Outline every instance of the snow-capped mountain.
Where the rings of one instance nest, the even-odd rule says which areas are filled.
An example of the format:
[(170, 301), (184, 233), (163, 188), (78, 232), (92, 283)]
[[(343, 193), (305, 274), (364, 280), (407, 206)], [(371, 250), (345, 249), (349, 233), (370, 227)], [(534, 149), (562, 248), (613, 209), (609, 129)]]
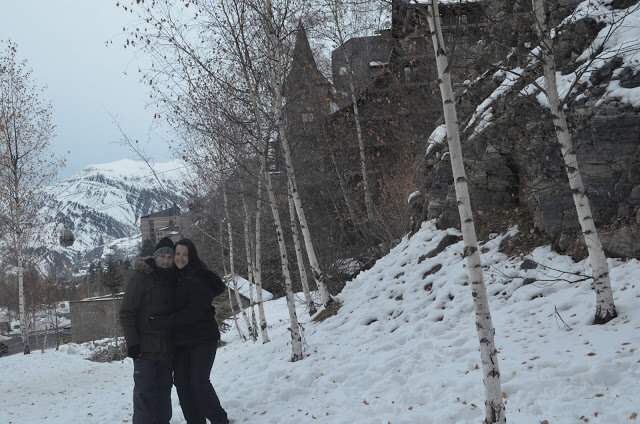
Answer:
[[(72, 176), (47, 188), (45, 205), (41, 214), (48, 222), (35, 238), (34, 246), (43, 264), (51, 263), (58, 258), (67, 259), (76, 266), (94, 261), (109, 254), (129, 256), (135, 254), (140, 244), (140, 217), (170, 207), (175, 203), (182, 208), (186, 203), (188, 182), (191, 174), (187, 164), (178, 160), (170, 162), (153, 164), (153, 172), (145, 162), (126, 160), (88, 166)], [(59, 244), (58, 236), (63, 229), (71, 230), (76, 239), (71, 247), (65, 248)]]

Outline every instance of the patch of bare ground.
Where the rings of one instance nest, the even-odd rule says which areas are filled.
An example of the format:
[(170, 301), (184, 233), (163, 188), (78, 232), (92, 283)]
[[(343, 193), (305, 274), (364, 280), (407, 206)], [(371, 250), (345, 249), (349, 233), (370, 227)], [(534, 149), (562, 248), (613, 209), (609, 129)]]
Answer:
[(505, 238), (499, 247), (499, 251), (509, 256), (517, 256), (521, 254), (527, 255), (537, 247), (551, 243), (551, 238), (538, 230), (535, 226), (531, 215), (526, 208), (513, 208), (494, 214), (490, 218), (483, 219), (477, 230), (479, 240), (485, 242), (489, 240), (491, 234), (504, 234), (511, 228), (518, 225), (518, 232), (514, 236)]
[(322, 322), (331, 316), (336, 315), (342, 305), (342, 303), (336, 299), (332, 299), (326, 307), (312, 319), (313, 322)]

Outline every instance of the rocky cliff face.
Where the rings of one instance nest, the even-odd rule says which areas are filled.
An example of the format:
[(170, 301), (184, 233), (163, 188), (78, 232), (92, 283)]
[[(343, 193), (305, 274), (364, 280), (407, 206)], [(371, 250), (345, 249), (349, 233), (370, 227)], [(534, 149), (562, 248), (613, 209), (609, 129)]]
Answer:
[[(458, 90), (458, 108), (466, 166), (478, 230), (481, 236), (517, 223), (522, 232), (540, 241), (551, 242), (557, 250), (583, 257), (585, 253), (564, 167), (545, 97), (539, 88), (543, 84), (541, 64), (530, 54), (512, 57), (488, 68)], [(606, 251), (611, 256), (640, 257), (640, 64), (638, 60), (640, 45), (626, 42), (640, 37), (640, 13), (637, 1), (602, 5), (596, 10), (581, 10), (579, 5), (574, 19), (567, 19), (558, 29), (555, 46), (559, 85), (563, 96), (568, 93), (565, 110), (596, 224)], [(442, 143), (425, 156), (422, 168), (422, 195), (414, 200), (416, 220), (437, 218), (440, 226), (458, 226), (459, 222), (446, 144)], [(615, 33), (616, 20), (623, 18), (624, 25), (618, 25), (625, 33)], [(524, 34), (519, 42), (534, 40), (533, 34)], [(529, 53), (535, 49), (535, 44), (527, 44)], [(606, 38), (613, 27), (614, 37)]]

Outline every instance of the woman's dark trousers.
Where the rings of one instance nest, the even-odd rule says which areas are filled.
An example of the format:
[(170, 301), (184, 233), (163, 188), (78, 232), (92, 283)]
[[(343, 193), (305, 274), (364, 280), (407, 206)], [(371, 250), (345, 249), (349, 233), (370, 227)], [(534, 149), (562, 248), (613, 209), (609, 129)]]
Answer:
[(184, 416), (188, 424), (204, 424), (206, 417), (212, 424), (227, 424), (228, 420), (226, 412), (222, 407), (218, 397), (209, 379), (217, 348), (217, 339), (215, 341), (188, 346), (177, 346), (174, 365), (174, 381)]

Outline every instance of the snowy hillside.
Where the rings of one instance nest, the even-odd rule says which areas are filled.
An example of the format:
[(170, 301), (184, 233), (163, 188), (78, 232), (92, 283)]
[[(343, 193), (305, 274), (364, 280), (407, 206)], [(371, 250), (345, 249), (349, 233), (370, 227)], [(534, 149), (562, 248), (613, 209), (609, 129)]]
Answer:
[[(343, 303), (337, 314), (320, 323), (310, 322), (301, 305), (298, 312), (303, 324), (307, 357), (291, 364), (286, 306), (282, 298), (264, 304), (272, 341), (268, 344), (241, 342), (232, 329), (222, 337), (228, 344), (219, 350), (211, 378), (224, 406), (236, 423), (267, 424), (296, 424), (307, 423), (480, 424), (484, 416), (484, 393), (470, 289), (458, 232), (437, 230), (431, 221), (410, 239), (405, 239), (370, 269), (349, 282), (338, 298)], [(508, 422), (522, 424), (559, 424), (582, 423), (612, 424), (636, 422), (640, 409), (638, 402), (640, 385), (640, 261), (610, 260), (612, 283), (619, 317), (603, 326), (592, 326), (595, 296), (588, 281), (580, 281), (588, 266), (541, 247), (526, 257), (510, 258), (497, 251), (504, 236), (497, 236), (481, 248), (495, 328)], [(87, 361), (88, 345), (71, 345), (56, 351), (0, 358), (0, 422), (19, 424), (83, 422), (100, 423), (131, 422), (132, 360), (104, 364)], [(175, 392), (173, 396), (173, 424), (184, 423)], [(441, 250), (437, 248), (445, 238), (453, 243)], [(540, 265), (531, 270), (532, 260)]]
[[(106, 254), (121, 252), (128, 253), (136, 251), (140, 241), (139, 217), (170, 206), (175, 202), (179, 205), (184, 205), (187, 194), (184, 183), (188, 179), (189, 173), (185, 163), (181, 161), (154, 164), (154, 169), (164, 187), (160, 187), (152, 172), (144, 162), (129, 160), (121, 160), (115, 162), (88, 166), (69, 178), (47, 188), (47, 207), (43, 209), (42, 214), (47, 220), (55, 216), (55, 222), (50, 222), (40, 234), (36, 245), (43, 246), (51, 252), (57, 252), (67, 257), (95, 260)], [(63, 228), (72, 229), (76, 239), (72, 247), (67, 249), (60, 246), (54, 234)]]

